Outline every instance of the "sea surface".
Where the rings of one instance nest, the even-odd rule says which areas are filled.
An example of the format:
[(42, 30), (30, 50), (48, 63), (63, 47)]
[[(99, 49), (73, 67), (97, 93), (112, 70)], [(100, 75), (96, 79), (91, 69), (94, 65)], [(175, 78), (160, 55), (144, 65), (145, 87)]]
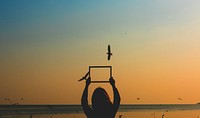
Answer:
[[(200, 104), (128, 104), (127, 104), (120, 105), (120, 107), (117, 114), (116, 113), (116, 118), (200, 118)], [(82, 109), (81, 105), (0, 105), (0, 118), (86, 118), (86, 117), (83, 112)]]

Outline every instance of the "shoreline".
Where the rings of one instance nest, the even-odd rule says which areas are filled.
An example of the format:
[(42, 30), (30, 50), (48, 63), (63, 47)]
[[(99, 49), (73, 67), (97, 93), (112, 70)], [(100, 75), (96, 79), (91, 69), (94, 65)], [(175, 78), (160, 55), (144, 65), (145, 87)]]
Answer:
[[(76, 104), (76, 105), (69, 104), (67, 105), (34, 105), (22, 104), (18, 104), (16, 105), (0, 105), (0, 115), (19, 114), (62, 114), (83, 113), (81, 105)], [(200, 110), (200, 104), (121, 104), (119, 108), (118, 112), (122, 112), (137, 111), (167, 111), (188, 110)]]

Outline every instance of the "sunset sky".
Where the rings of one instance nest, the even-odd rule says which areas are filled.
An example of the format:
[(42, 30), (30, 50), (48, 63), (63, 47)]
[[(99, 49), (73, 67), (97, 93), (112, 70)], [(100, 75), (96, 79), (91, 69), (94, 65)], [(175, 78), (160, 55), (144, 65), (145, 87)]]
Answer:
[[(0, 104), (16, 103), (27, 104), (80, 104), (81, 95), (85, 85), (85, 81), (77, 82), (87, 72), (90, 65), (108, 65), (113, 67), (113, 76), (116, 81), (116, 85), (120, 92), (122, 104), (162, 104), (175, 103), (179, 104), (200, 102), (200, 0), (97, 0), (17, 0), (0, 0)], [(89, 100), (95, 87), (101, 86), (106, 88), (111, 97), (112, 95), (110, 84), (91, 84), (89, 91)], [(110, 44), (112, 49), (113, 55), (109, 62), (106, 54), (108, 44)], [(98, 78), (104, 78), (107, 73), (101, 75), (97, 73)], [(9, 98), (11, 101), (4, 100)], [(178, 99), (182, 97), (182, 101)], [(139, 96), (140, 100), (136, 99)]]

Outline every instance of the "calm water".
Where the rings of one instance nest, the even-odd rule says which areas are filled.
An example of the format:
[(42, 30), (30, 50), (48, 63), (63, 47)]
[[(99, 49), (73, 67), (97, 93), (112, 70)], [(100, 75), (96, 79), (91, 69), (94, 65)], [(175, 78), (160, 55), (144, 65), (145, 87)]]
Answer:
[[(18, 105), (12, 106), (14, 105), (8, 105), (4, 106), (0, 105), (0, 118), (51, 118), (86, 118), (82, 111), (81, 106), (79, 105), (24, 105)], [(121, 105), (119, 111), (116, 116), (116, 118), (119, 118), (121, 115), (121, 118), (200, 118), (200, 105)]]
[[(199, 118), (200, 116), (200, 110), (189, 110), (185, 111), (172, 111), (168, 112), (156, 111), (140, 111), (124, 112), (118, 112), (116, 116), (116, 118), (119, 118), (119, 115), (123, 115), (122, 116), (121, 118), (162, 118), (162, 116), (164, 113), (164, 117), (163, 118)], [(40, 114), (32, 115), (32, 118), (86, 118), (84, 114), (77, 114), (73, 113), (75, 114), (45, 114)], [(0, 116), (2, 118), (31, 118), (31, 116), (29, 115), (10, 115), (6, 116)]]

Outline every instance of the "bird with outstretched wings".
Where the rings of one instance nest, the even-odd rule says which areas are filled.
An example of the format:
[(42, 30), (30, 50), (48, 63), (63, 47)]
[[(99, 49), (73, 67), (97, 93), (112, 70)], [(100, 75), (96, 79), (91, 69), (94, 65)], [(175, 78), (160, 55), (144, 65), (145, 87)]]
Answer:
[(108, 53), (107, 51), (108, 57), (108, 62), (110, 60), (112, 55), (111, 51), (111, 47), (112, 46), (108, 45)]
[(90, 72), (86, 73), (87, 74), (77, 81), (87, 80), (86, 79), (89, 74), (89, 73)]

